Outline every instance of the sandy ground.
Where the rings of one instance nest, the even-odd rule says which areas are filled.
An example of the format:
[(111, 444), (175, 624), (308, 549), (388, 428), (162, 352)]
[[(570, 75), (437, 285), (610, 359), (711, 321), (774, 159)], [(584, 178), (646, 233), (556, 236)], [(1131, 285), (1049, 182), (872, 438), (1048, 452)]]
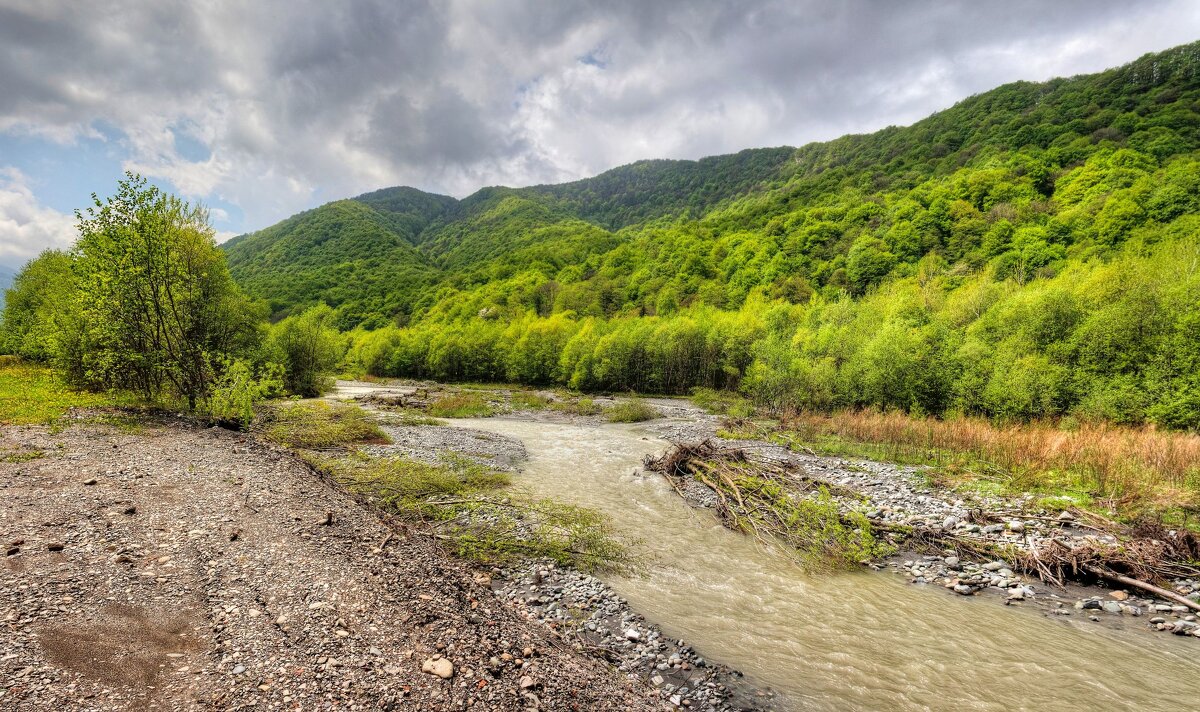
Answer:
[(6, 552), (0, 572), (0, 708), (19, 710), (101, 709), (626, 710), (657, 709), (651, 690), (617, 675), (601, 661), (574, 652), (497, 600), (483, 575), (454, 560), (423, 535), (407, 535), (282, 451), (221, 430), (164, 420), (132, 435), (102, 426), (76, 426), (57, 434), (36, 427), (6, 427), (0, 434), (0, 449), (34, 458), (23, 462), (0, 462), (0, 541)]

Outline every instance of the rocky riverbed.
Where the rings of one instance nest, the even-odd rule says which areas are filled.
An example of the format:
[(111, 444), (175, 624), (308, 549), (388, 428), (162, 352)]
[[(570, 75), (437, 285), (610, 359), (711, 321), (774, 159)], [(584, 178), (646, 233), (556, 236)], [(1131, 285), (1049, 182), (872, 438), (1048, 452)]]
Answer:
[[(796, 452), (779, 445), (753, 440), (730, 440), (717, 437), (720, 421), (712, 416), (692, 412), (686, 419), (652, 424), (649, 429), (673, 442), (694, 442), (707, 439), (751, 452), (754, 457), (787, 465), (819, 480), (854, 492), (855, 498), (842, 497), (842, 506), (860, 511), (876, 523), (938, 528), (968, 540), (1002, 549), (1033, 550), (1053, 539), (1073, 545), (1089, 542), (1115, 543), (1116, 538), (1077, 521), (1075, 516), (1063, 510), (1049, 511), (1037, 508), (1033, 496), (1006, 497), (949, 492), (930, 486), (920, 468)], [(1014, 572), (1010, 563), (997, 559), (972, 560), (971, 555), (950, 548), (938, 554), (904, 554), (871, 565), (873, 569), (890, 571), (906, 577), (912, 585), (938, 587), (962, 596), (987, 595), (1006, 605), (1036, 608), (1049, 617), (1075, 616), (1097, 623), (1200, 637), (1196, 611), (1175, 601), (1152, 597), (1139, 590), (1068, 584), (1060, 589)], [(715, 497), (707, 487), (692, 481), (683, 483), (682, 492), (694, 507), (714, 507)], [(1179, 578), (1169, 583), (1173, 592), (1200, 603), (1200, 581)], [(971, 521), (971, 512), (1002, 513), (1002, 522), (979, 525)]]
[[(681, 399), (645, 398), (661, 418), (645, 423), (646, 430), (670, 442), (694, 442), (709, 439), (751, 451), (754, 457), (781, 463), (856, 494), (855, 499), (843, 498), (843, 506), (861, 511), (873, 521), (888, 524), (939, 528), (980, 544), (1030, 550), (1052, 539), (1074, 544), (1089, 541), (1111, 543), (1116, 539), (1079, 523), (1069, 512), (1037, 510), (1032, 496), (1010, 497), (949, 492), (931, 486), (920, 468), (797, 452), (776, 444), (753, 440), (730, 440), (717, 437), (722, 420)], [(905, 576), (913, 585), (936, 587), (963, 596), (984, 595), (1006, 605), (1035, 609), (1050, 617), (1077, 617), (1110, 626), (1126, 626), (1200, 637), (1196, 612), (1177, 602), (1145, 596), (1142, 591), (1070, 584), (1057, 588), (1014, 572), (1008, 561), (981, 559), (951, 548), (939, 555), (909, 553), (871, 564), (872, 568)], [(519, 442), (468, 429), (421, 426), (400, 429), (393, 426), (388, 429), (411, 455), (422, 458), (446, 448), (509, 470), (524, 456)], [(604, 421), (601, 415), (582, 415), (550, 409), (523, 410), (508, 407), (510, 392), (497, 390), (493, 396), (498, 407), (508, 410), (507, 416), (537, 421), (598, 425)], [(695, 507), (710, 508), (716, 504), (715, 492), (695, 480), (677, 481), (686, 500)], [(1181, 595), (1200, 602), (1200, 582), (1181, 578), (1171, 582), (1170, 589)], [(1001, 522), (980, 525), (970, 521), (973, 510), (1004, 514)], [(619, 398), (597, 398), (601, 407), (618, 402)], [(551, 400), (562, 396), (546, 391), (537, 395)]]

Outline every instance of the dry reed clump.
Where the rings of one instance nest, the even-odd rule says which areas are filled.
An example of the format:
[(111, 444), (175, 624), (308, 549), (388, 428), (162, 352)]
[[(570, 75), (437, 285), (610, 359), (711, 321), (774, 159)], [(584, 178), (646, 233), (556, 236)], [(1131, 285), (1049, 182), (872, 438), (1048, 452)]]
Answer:
[(1000, 426), (983, 419), (965, 417), (948, 419), (918, 418), (901, 413), (864, 410), (829, 414), (791, 413), (781, 420), (781, 429), (797, 432), (803, 438), (832, 435), (851, 440), (892, 446), (900, 453), (934, 459), (946, 454), (966, 455), (987, 469), (988, 465), (1009, 477), (1014, 488), (1035, 489), (1077, 479), (1116, 510), (1134, 513), (1180, 507), (1184, 514), (1195, 513), (1200, 500), (1200, 435), (1156, 430), (1153, 426), (1134, 428), (1085, 423), (1069, 431), (1044, 422)]

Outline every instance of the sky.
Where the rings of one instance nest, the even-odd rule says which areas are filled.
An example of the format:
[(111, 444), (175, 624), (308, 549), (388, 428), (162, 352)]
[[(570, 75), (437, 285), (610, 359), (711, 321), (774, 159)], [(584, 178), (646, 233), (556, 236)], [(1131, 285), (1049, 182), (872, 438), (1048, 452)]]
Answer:
[(421, 1), (199, 0), (112, 1), (0, 0), (0, 263), (15, 267), (49, 247), (68, 247), (74, 237), (74, 209), (89, 206), (91, 193), (110, 195), (124, 170), (139, 172), (163, 188), (207, 205), (219, 240), (267, 226), (305, 208), (387, 186), (402, 185), (462, 197), (486, 185), (526, 185), (574, 180), (643, 158), (695, 158), (762, 146), (795, 145), (909, 123), (1000, 84), (1099, 71), (1200, 37), (1200, 4), (1190, 0), (1057, 0), (1034, 2), (692, 0), (688, 1), (468, 0)]

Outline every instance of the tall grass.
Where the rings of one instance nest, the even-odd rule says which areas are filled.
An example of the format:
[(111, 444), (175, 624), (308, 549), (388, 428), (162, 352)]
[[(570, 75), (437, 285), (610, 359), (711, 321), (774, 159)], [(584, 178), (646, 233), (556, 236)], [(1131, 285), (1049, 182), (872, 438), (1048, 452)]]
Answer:
[(829, 437), (882, 446), (884, 459), (937, 464), (966, 478), (995, 479), (1014, 490), (1053, 492), (1072, 489), (1083, 491), (1119, 513), (1132, 516), (1174, 509), (1195, 513), (1200, 502), (1200, 435), (1156, 430), (1153, 426), (1134, 428), (1085, 423), (1069, 429), (1051, 423), (1037, 422), (1003, 426), (978, 418), (937, 419), (912, 417), (899, 412), (841, 411), (830, 415), (804, 413), (787, 415), (780, 423), (781, 432), (818, 447), (836, 447)]

